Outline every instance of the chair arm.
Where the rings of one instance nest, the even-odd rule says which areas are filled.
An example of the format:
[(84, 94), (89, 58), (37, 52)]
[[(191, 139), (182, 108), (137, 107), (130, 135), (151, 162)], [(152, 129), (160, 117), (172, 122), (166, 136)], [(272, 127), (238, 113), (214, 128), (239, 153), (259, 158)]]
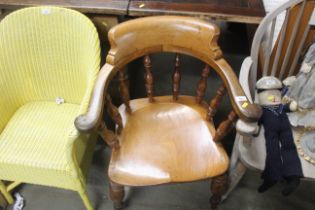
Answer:
[(246, 122), (240, 119), (238, 119), (236, 125), (236, 130), (240, 135), (247, 136), (257, 136), (259, 134), (260, 130), (260, 126), (256, 122), (252, 123), (250, 122)]
[(107, 63), (102, 67), (100, 71), (95, 84), (90, 103), (87, 113), (83, 115), (78, 116), (75, 120), (75, 125), (77, 129), (81, 132), (90, 132), (90, 131), (98, 129), (98, 127), (102, 118), (104, 105), (105, 101), (105, 94), (107, 90), (109, 84), (115, 72), (113, 66)]
[(246, 122), (257, 122), (259, 119), (262, 113), (261, 107), (260, 106), (249, 101), (248, 97), (244, 92), (241, 86), (239, 81), (234, 72), (227, 62), (223, 59), (220, 59), (216, 61), (216, 66), (217, 64), (218, 71), (217, 71), (222, 79), (228, 92), (233, 108), (235, 112), (239, 117), (241, 119)]

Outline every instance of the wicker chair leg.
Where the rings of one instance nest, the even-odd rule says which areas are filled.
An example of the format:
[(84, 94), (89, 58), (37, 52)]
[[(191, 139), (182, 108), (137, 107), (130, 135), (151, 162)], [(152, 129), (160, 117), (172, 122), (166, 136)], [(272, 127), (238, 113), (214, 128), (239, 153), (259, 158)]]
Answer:
[(113, 203), (114, 209), (117, 210), (122, 210), (123, 208), (123, 199), (125, 194), (124, 190), (124, 186), (116, 184), (117, 183), (110, 182), (110, 197)]
[(228, 186), (227, 187), (228, 183), (227, 174), (223, 174), (223, 175), (218, 176), (212, 179), (211, 188), (212, 194), (212, 198), (211, 196), (210, 201), (212, 209), (216, 209), (218, 205), (221, 201), (222, 197), (227, 190)]
[(81, 189), (83, 190), (79, 191), (79, 194), (87, 210), (92, 210), (94, 209), (91, 202), (90, 201), (90, 200), (87, 193), (85, 189)]
[(9, 204), (13, 204), (14, 203), (14, 199), (12, 195), (8, 192), (4, 183), (0, 180), (0, 191), (1, 193)]
[(8, 204), (6, 200), (0, 192), (0, 210), (2, 210), (6, 209), (6, 208)]

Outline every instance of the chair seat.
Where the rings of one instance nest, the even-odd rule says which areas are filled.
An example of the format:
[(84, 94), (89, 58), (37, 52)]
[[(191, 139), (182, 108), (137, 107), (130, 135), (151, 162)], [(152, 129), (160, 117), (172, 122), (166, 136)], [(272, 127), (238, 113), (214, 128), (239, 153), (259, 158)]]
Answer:
[(215, 132), (213, 124), (205, 120), (207, 109), (195, 102), (195, 98), (190, 96), (180, 96), (176, 102), (172, 101), (172, 96), (164, 96), (160, 97), (155, 97), (154, 103), (149, 103), (147, 99), (138, 99), (129, 101), (132, 110), (132, 114), (127, 113), (124, 105), (119, 107), (119, 111), (122, 117), (124, 129), (119, 137), (121, 148), (113, 150), (109, 170), (109, 175), (111, 180), (119, 184), (133, 186), (153, 185), (174, 182), (182, 182), (199, 180), (220, 175), (226, 171), (229, 163), (227, 155), (221, 144), (216, 144), (213, 140)]
[[(59, 105), (53, 102), (33, 102), (25, 105), (18, 109), (6, 126), (0, 136), (0, 179), (18, 181), (31, 183), (35, 182), (44, 183), (44, 179), (58, 179), (58, 175), (67, 173), (70, 175), (70, 168), (68, 163), (72, 152), (66, 151), (72, 149), (71, 142), (69, 140), (71, 135), (75, 135), (74, 120), (78, 113), (79, 109), (79, 105), (69, 104), (65, 104)], [(65, 156), (69, 153), (69, 157)]]

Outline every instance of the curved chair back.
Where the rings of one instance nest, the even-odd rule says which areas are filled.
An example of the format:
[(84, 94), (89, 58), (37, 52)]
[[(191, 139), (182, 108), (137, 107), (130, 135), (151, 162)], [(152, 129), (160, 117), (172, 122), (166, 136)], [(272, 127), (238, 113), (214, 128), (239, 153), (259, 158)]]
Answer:
[(263, 20), (259, 26), (255, 35), (251, 51), (251, 57), (253, 62), (250, 74), (250, 81), (249, 81), (252, 98), (253, 99), (256, 81), (262, 76), (276, 76), (281, 80), (289, 76), (296, 74), (298, 70), (298, 62), (303, 49), (312, 38), (315, 32), (310, 32), (310, 20), (313, 12), (315, 1), (311, 0), (290, 0), (281, 6), (270, 12)]
[[(243, 91), (233, 70), (223, 58), (222, 53), (217, 43), (219, 33), (219, 29), (214, 25), (204, 21), (193, 18), (185, 17), (167, 16), (161, 17), (150, 17), (129, 21), (121, 24), (111, 29), (109, 33), (109, 37), (111, 48), (107, 57), (107, 64), (113, 65), (114, 73), (122, 69), (124, 65), (137, 58), (145, 56), (146, 81), (147, 93), (149, 98), (153, 98), (153, 78), (151, 74), (151, 66), (149, 54), (160, 52), (172, 52), (190, 55), (204, 62), (207, 65), (203, 71), (201, 81), (197, 88), (196, 95), (197, 103), (202, 100), (206, 86), (206, 80), (209, 74), (209, 67), (216, 71), (221, 78), (228, 93), (235, 112), (239, 116), (249, 121), (254, 120), (254, 118), (259, 116), (260, 112), (251, 104), (245, 107), (241, 105), (247, 100)], [(179, 87), (179, 81), (174, 77), (180, 77), (180, 72), (175, 72), (173, 78), (173, 86)], [(178, 92), (175, 87), (173, 93), (175, 99)], [(239, 100), (238, 96), (244, 96), (244, 100)]]
[(86, 92), (91, 90), (86, 89), (93, 83), (99, 70), (100, 56), (99, 41), (96, 29), (90, 20), (85, 16), (78, 12), (62, 8), (52, 7), (34, 7), (20, 10), (12, 13), (2, 20), (0, 24), (0, 87), (2, 94), (0, 101), (0, 106), (4, 107), (5, 113), (0, 112), (2, 120), (0, 118), (0, 132), (2, 126), (7, 121), (17, 108), (30, 101), (53, 101), (58, 97), (63, 98), (66, 102), (71, 103), (80, 104)]

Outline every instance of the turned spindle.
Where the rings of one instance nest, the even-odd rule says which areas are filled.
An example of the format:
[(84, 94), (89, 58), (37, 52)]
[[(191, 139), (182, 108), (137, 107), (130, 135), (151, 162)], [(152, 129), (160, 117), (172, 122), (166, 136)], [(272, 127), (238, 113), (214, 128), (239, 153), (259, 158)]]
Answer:
[(119, 88), (121, 97), (124, 104), (128, 113), (131, 113), (130, 100), (130, 98), (128, 86), (128, 80), (124, 70), (120, 70), (119, 73)]
[(123, 201), (125, 194), (124, 186), (117, 184), (111, 181), (110, 180), (109, 187), (109, 191), (110, 197), (113, 203), (114, 210), (122, 210), (123, 208), (124, 203)]
[(122, 123), (122, 119), (118, 110), (117, 107), (112, 104), (112, 101), (110, 95), (106, 95), (106, 105), (108, 113), (111, 118), (115, 123), (116, 124), (118, 125), (117, 133), (120, 134), (123, 126)]
[(228, 186), (228, 177), (226, 173), (219, 176), (212, 178), (211, 187), (212, 196), (210, 200), (211, 205), (212, 209), (216, 209), (218, 205), (221, 201), (222, 200), (222, 196), (227, 192)]
[(223, 97), (225, 93), (225, 89), (224, 85), (221, 85), (217, 91), (215, 96), (211, 101), (209, 105), (207, 116), (207, 120), (212, 121), (221, 103)]
[(99, 127), (98, 132), (99, 134), (102, 138), (112, 149), (115, 148), (117, 149), (119, 146), (119, 142), (116, 136), (113, 131), (109, 130), (105, 124), (105, 122), (101, 122), (100, 126)]
[(208, 65), (206, 65), (202, 71), (201, 78), (198, 84), (198, 87), (196, 93), (196, 102), (200, 104), (203, 99), (203, 97), (204, 97), (207, 85), (207, 79), (209, 75), (210, 69)]
[(147, 54), (144, 58), (144, 62), (145, 74), (144, 76), (145, 80), (145, 84), (147, 95), (148, 99), (149, 97), (149, 102), (153, 102), (154, 101), (153, 94), (153, 81), (152, 66), (150, 57)]
[(180, 55), (178, 54), (176, 54), (175, 63), (175, 67), (172, 79), (173, 83), (173, 99), (175, 102), (178, 98), (179, 91), (180, 87), (181, 74), (180, 73), (180, 64), (181, 66)]
[(228, 116), (228, 117), (225, 121), (221, 122), (216, 132), (214, 139), (215, 142), (221, 141), (229, 131), (233, 128), (234, 124), (238, 117), (237, 116), (234, 111), (231, 111)]

